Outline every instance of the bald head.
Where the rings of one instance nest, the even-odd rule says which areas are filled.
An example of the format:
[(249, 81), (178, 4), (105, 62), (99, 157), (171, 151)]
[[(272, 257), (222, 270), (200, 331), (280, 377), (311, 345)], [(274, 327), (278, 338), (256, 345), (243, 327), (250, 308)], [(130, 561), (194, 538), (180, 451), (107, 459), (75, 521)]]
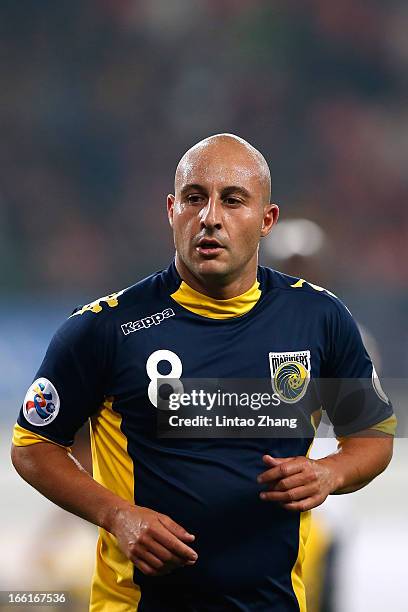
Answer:
[(268, 165), (262, 154), (248, 142), (234, 134), (223, 133), (211, 136), (202, 140), (189, 149), (182, 157), (177, 167), (175, 177), (175, 191), (178, 192), (183, 184), (189, 182), (189, 178), (197, 167), (201, 168), (204, 173), (213, 174), (224, 174), (233, 174), (237, 172), (245, 178), (258, 182), (260, 189), (262, 204), (269, 204), (271, 197), (271, 177)]
[(176, 266), (181, 278), (193, 288), (219, 299), (227, 299), (244, 292), (255, 283), (260, 239), (269, 234), (279, 215), (279, 207), (270, 201), (271, 181), (269, 167), (261, 153), (243, 139), (231, 134), (219, 134), (202, 140), (186, 152), (178, 164), (175, 177), (175, 194), (169, 194), (167, 198), (168, 218), (173, 231), (176, 254)]

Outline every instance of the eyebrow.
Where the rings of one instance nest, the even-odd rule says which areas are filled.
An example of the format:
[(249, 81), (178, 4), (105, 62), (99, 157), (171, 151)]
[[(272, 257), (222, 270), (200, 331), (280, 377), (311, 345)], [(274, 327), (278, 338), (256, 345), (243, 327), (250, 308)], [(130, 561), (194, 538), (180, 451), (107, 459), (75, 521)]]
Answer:
[(205, 194), (206, 190), (202, 185), (198, 184), (190, 183), (192, 184), (186, 184), (181, 190), (181, 195), (183, 196), (190, 191), (195, 190)]
[(232, 194), (238, 194), (245, 198), (249, 199), (250, 197), (250, 193), (244, 187), (236, 186), (229, 186), (224, 188), (221, 192), (221, 198), (225, 198)]
[[(232, 185), (233, 186), (228, 186), (222, 189), (221, 193), (221, 197), (225, 198), (232, 194), (238, 194), (245, 198), (250, 199), (250, 192), (243, 187)], [(207, 193), (207, 189), (203, 186), (199, 184), (192, 183), (184, 186), (181, 190), (181, 195), (184, 196), (189, 192), (193, 190), (197, 191), (201, 193)]]

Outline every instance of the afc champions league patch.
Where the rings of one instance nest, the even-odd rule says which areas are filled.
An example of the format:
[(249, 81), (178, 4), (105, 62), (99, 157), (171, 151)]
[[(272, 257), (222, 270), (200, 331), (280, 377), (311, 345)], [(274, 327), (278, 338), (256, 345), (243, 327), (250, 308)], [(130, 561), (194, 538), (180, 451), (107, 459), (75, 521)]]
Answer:
[(375, 392), (379, 398), (381, 400), (385, 403), (389, 405), (390, 401), (383, 389), (379, 378), (375, 368), (373, 364), (372, 369), (372, 381), (373, 387)]
[(25, 396), (23, 406), (23, 412), (26, 419), (29, 423), (35, 426), (45, 426), (54, 420), (58, 414), (60, 405), (60, 400), (55, 386), (46, 378), (39, 378), (32, 383)]
[(310, 379), (310, 372), (311, 368), (310, 361), (310, 350), (294, 352), (270, 352), (269, 357), (272, 385), (273, 389), (282, 401), (286, 403), (294, 403), (298, 401), (305, 395)]

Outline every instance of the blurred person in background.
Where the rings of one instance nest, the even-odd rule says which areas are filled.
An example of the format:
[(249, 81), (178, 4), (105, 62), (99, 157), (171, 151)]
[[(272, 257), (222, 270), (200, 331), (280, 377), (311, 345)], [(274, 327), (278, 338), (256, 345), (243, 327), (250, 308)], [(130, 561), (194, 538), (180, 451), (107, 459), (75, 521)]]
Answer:
[[(168, 219), (173, 229), (176, 257), (169, 267), (118, 293), (114, 293), (76, 310), (56, 333), (24, 401), (13, 435), (12, 462), (21, 476), (56, 504), (100, 527), (90, 609), (147, 612), (188, 612), (226, 609), (289, 612), (307, 609), (301, 573), (311, 509), (323, 503), (328, 495), (353, 492), (365, 486), (386, 468), (391, 458), (395, 418), (350, 313), (334, 295), (320, 287), (258, 265), (259, 241), (270, 233), (278, 218), (278, 207), (271, 202), (270, 172), (264, 157), (242, 138), (222, 133), (199, 142), (182, 157), (175, 175), (175, 195), (168, 195)], [(315, 430), (309, 422), (309, 435), (300, 438), (240, 439), (162, 439), (156, 433), (157, 382), (162, 376), (176, 378), (268, 378), (284, 404), (298, 402), (305, 396), (311, 377), (371, 379), (357, 403), (358, 418), (346, 419), (340, 389), (324, 406), (332, 421), (340, 444), (337, 452), (316, 461), (307, 457)], [(88, 418), (92, 425), (93, 480), (69, 451), (76, 432)]]

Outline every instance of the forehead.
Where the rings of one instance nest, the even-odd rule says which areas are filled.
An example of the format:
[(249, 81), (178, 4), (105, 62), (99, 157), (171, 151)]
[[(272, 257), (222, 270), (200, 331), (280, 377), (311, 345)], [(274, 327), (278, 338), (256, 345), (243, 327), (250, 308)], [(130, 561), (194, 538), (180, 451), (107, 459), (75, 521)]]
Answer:
[(241, 186), (254, 193), (262, 188), (263, 176), (258, 162), (249, 152), (237, 147), (216, 146), (191, 149), (182, 159), (176, 173), (175, 190), (182, 189), (183, 185), (190, 184), (200, 184), (204, 186), (213, 185), (223, 187), (230, 185)]

